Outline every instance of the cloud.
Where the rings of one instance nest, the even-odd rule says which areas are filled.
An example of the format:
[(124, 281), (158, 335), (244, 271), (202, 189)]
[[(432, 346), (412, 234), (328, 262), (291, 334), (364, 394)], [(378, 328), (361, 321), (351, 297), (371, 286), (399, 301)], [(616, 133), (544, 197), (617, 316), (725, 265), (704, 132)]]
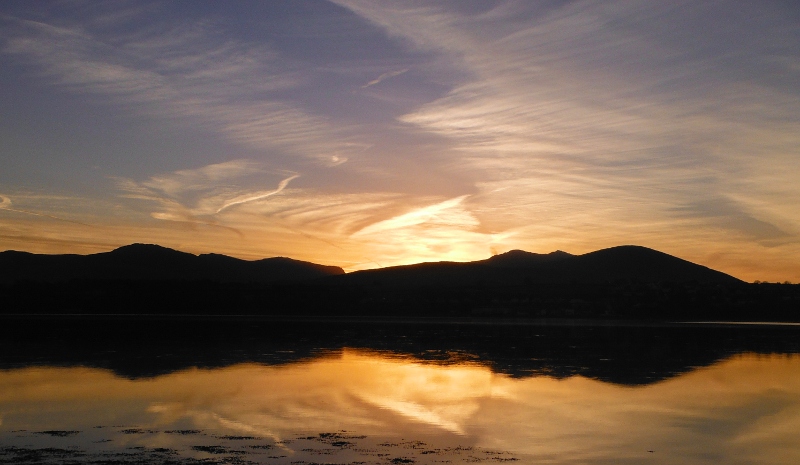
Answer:
[[(8, 18), (3, 22), (9, 26), (1, 36), (3, 53), (17, 56), (34, 63), (53, 84), (73, 92), (104, 95), (130, 112), (172, 119), (180, 124), (199, 125), (233, 142), (249, 148), (282, 150), (290, 154), (330, 163), (330, 152), (348, 153), (352, 146), (352, 131), (321, 117), (312, 115), (288, 102), (282, 93), (297, 87), (304, 79), (298, 74), (292, 61), (264, 46), (236, 42), (223, 38), (218, 31), (205, 24), (190, 25), (178, 24), (159, 32), (137, 31), (128, 35), (94, 31), (85, 26), (92, 23), (88, 18), (81, 24), (55, 26), (44, 22)], [(339, 156), (338, 163), (346, 161), (348, 156)]]
[(402, 213), (386, 219), (371, 223), (355, 232), (350, 237), (377, 253), (384, 265), (402, 265), (427, 261), (466, 261), (488, 257), (498, 244), (506, 241), (516, 233), (510, 229), (491, 231), (480, 231), (481, 223), (465, 202), (470, 196), (464, 195)]
[(398, 76), (407, 72), (410, 69), (406, 68), (400, 70), (388, 72), (382, 74), (378, 77), (370, 81), (362, 86), (362, 88), (367, 88), (376, 85), (385, 80), (394, 77)]
[(199, 168), (179, 170), (172, 173), (153, 176), (142, 182), (142, 186), (161, 192), (167, 195), (175, 196), (188, 191), (204, 190), (215, 187), (224, 182), (250, 175), (264, 172), (260, 164), (252, 160), (233, 160), (231, 161), (207, 165)]
[(202, 225), (219, 228), (232, 232), (239, 236), (241, 239), (245, 237), (244, 233), (240, 230), (236, 228), (220, 224), (216, 221), (205, 218), (198, 217), (187, 212), (182, 206), (179, 206), (170, 212), (155, 212), (151, 213), (151, 217), (159, 220), (176, 222), (181, 223), (185, 223), (192, 226), (198, 225)]
[(195, 169), (180, 170), (172, 173), (154, 176), (142, 182), (121, 178), (115, 179), (123, 197), (154, 202), (159, 206), (160, 210), (151, 212), (150, 216), (155, 219), (218, 227), (243, 235), (239, 228), (224, 225), (214, 216), (234, 206), (261, 200), (282, 192), (291, 181), (300, 175), (294, 174), (281, 180), (276, 189), (269, 191), (254, 191), (243, 186), (231, 185), (232, 180), (252, 184), (252, 177), (262, 177), (269, 174), (256, 162), (249, 160), (234, 160), (228, 162), (209, 165)]
[(10, 198), (0, 194), (0, 210), (4, 210), (12, 212), (52, 219), (64, 222), (81, 225), (82, 226), (92, 227), (92, 225), (86, 223), (68, 219), (62, 217), (44, 213), (32, 211), (26, 209), (12, 208), (12, 202)]
[(757, 218), (731, 200), (724, 198), (709, 198), (698, 200), (673, 209), (677, 215), (685, 217), (705, 219), (713, 225), (741, 234), (753, 239), (766, 246), (773, 246), (792, 241), (797, 241), (798, 237), (788, 233), (768, 222)]
[(267, 192), (263, 192), (239, 196), (227, 202), (218, 209), (215, 213), (219, 213), (224, 210), (233, 206), (266, 198), (279, 193), (285, 189), (289, 182), (300, 176), (296, 174), (284, 179), (283, 179), (275, 190)]
[[(797, 39), (781, 40), (793, 26), (780, 5), (748, 9), (711, 8), (701, 4), (655, 7), (649, 2), (632, 1), (540, 3), (498, 2), (479, 10), (460, 8), (456, 2), (430, 5), (399, 1), (388, 5), (359, 0), (342, 0), (336, 2), (385, 30), (388, 35), (423, 52), (435, 54), (450, 70), (440, 74), (451, 83), (447, 94), (405, 112), (397, 121), (444, 140), (448, 150), (441, 151), (451, 172), (498, 193), (470, 199), (483, 228), (538, 230), (547, 241), (528, 235), (529, 248), (550, 241), (557, 230), (563, 241), (603, 242), (617, 228), (616, 241), (626, 232), (639, 236), (625, 225), (636, 220), (654, 246), (665, 245), (685, 227), (674, 213), (701, 198), (736, 198), (739, 205), (760, 205), (769, 217), (730, 211), (725, 204), (715, 203), (694, 209), (693, 225), (707, 235), (720, 234), (720, 226), (743, 233), (742, 240), (773, 242), (800, 224), (800, 213), (787, 206), (800, 200), (786, 169), (796, 157), (800, 136), (800, 98), (791, 64), (796, 62)], [(724, 28), (708, 28), (709, 23), (725, 24)]]
[[(442, 218), (447, 211), (459, 206), (468, 196), (465, 195), (421, 208), (416, 209), (410, 212), (385, 220), (370, 225), (354, 233), (353, 237), (382, 233), (387, 231), (409, 227), (432, 221), (445, 222), (452, 220), (452, 216), (445, 216), (446, 219)], [(470, 220), (465, 221), (461, 218), (457, 218), (457, 222), (462, 224), (467, 223), (470, 225), (476, 224)]]
[[(710, 35), (701, 26), (703, 15), (712, 14), (701, 7), (678, 10), (667, 8), (654, 9), (648, 2), (569, 3), (549, 9), (532, 4), (505, 2), (482, 13), (468, 14), (442, 4), (431, 8), (399, 1), (388, 6), (357, 0), (338, 2), (419, 48), (448, 57), (452, 66), (463, 70), (465, 78), (455, 82), (447, 96), (427, 103), (398, 119), (449, 139), (460, 149), (491, 158), (514, 155), (536, 162), (538, 157), (555, 155), (591, 166), (600, 159), (618, 163), (643, 162), (666, 151), (682, 151), (696, 167), (707, 163), (707, 143), (723, 142), (730, 134), (732, 119), (742, 118), (752, 130), (754, 104), (768, 120), (798, 121), (791, 111), (798, 98), (794, 95), (787, 106), (785, 93), (736, 79), (727, 65), (714, 60), (720, 50), (734, 47), (722, 38)], [(667, 25), (688, 20), (693, 33), (707, 40), (702, 44), (687, 41), (678, 27), (672, 32)], [(752, 49), (744, 59), (758, 59)], [(765, 44), (764, 39), (754, 37), (754, 42)], [(730, 21), (744, 21), (732, 15)], [(696, 56), (698, 46), (704, 55)]]

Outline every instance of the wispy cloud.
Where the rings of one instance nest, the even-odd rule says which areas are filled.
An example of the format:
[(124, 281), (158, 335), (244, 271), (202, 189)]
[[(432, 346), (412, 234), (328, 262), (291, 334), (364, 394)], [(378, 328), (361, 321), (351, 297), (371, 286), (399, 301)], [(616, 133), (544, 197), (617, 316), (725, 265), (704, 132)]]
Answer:
[(410, 69), (407, 68), (399, 70), (384, 73), (377, 77), (377, 78), (370, 81), (362, 86), (362, 88), (367, 88), (378, 84), (387, 79), (401, 75), (407, 72)]
[(245, 203), (264, 199), (279, 193), (285, 189), (289, 182), (300, 176), (296, 174), (282, 180), (278, 185), (277, 189), (270, 191), (244, 195), (239, 196), (223, 204), (215, 213), (219, 213), (228, 208)]
[[(327, 164), (337, 164), (345, 161), (354, 141), (346, 128), (335, 125), (325, 118), (312, 115), (282, 98), (281, 92), (295, 87), (304, 80), (291, 62), (265, 46), (239, 43), (223, 38), (212, 28), (202, 24), (193, 26), (175, 25), (172, 30), (149, 33), (140, 31), (126, 35), (93, 31), (81, 26), (57, 26), (42, 22), (5, 18), (6, 30), (1, 36), (3, 52), (33, 61), (54, 84), (75, 92), (104, 95), (133, 112), (172, 119), (181, 124), (198, 124), (238, 144), (257, 149), (277, 149)], [(331, 154), (336, 152), (341, 154), (335, 159)]]
[(354, 233), (353, 236), (359, 236), (382, 233), (387, 231), (410, 227), (429, 222), (438, 222), (451, 223), (457, 222), (459, 226), (474, 226), (476, 223), (475, 219), (469, 218), (465, 221), (463, 216), (446, 215), (447, 211), (461, 205), (468, 196), (462, 196), (431, 205), (416, 209), (410, 212), (399, 215), (392, 218), (374, 223)]
[[(243, 237), (241, 230), (235, 227), (223, 224), (216, 215), (234, 206), (265, 199), (283, 191), (292, 179), (296, 179), (300, 175), (294, 174), (282, 179), (274, 190), (266, 191), (254, 191), (242, 185), (230, 184), (237, 181), (243, 182), (243, 178), (263, 176), (270, 174), (257, 163), (249, 160), (235, 160), (229, 162), (214, 164), (191, 170), (180, 170), (173, 173), (154, 176), (142, 182), (121, 178), (116, 179), (118, 188), (123, 192), (122, 197), (153, 202), (158, 205), (159, 210), (151, 212), (150, 216), (156, 219), (225, 228)], [(243, 183), (253, 182), (252, 179)]]
[(0, 210), (1, 210), (46, 218), (69, 223), (77, 224), (82, 226), (93, 227), (86, 223), (65, 218), (45, 213), (33, 211), (26, 209), (14, 208), (11, 199), (5, 195), (0, 195)]
[(783, 231), (775, 225), (754, 216), (730, 199), (722, 198), (707, 198), (694, 201), (686, 205), (674, 208), (677, 215), (692, 218), (703, 218), (722, 228), (737, 232), (755, 240), (767, 246), (774, 246), (789, 241), (798, 240), (793, 235)]
[[(419, 49), (436, 54), (454, 70), (451, 92), (398, 117), (399, 121), (443, 138), (450, 143), (450, 170), (471, 179), (488, 195), (470, 201), (483, 229), (537, 230), (540, 236), (526, 234), (529, 248), (551, 243), (554, 230), (565, 240), (601, 239), (616, 227), (615, 241), (632, 232), (625, 223), (634, 217), (653, 247), (665, 246), (682, 227), (677, 213), (691, 204), (694, 230), (734, 237), (729, 246), (736, 249), (747, 241), (796, 241), (800, 215), (783, 204), (800, 201), (799, 193), (786, 178), (787, 153), (797, 155), (800, 144), (800, 93), (789, 84), (796, 81), (796, 41), (772, 47), (792, 27), (789, 21), (777, 20), (769, 8), (743, 16), (734, 11), (693, 4), (654, 7), (650, 2), (571, 2), (555, 4), (499, 2), (480, 11), (460, 9), (455, 2), (428, 5), (399, 1), (387, 6), (360, 0), (340, 0), (340, 4)], [(738, 205), (769, 205), (769, 222), (758, 212), (730, 208), (733, 204), (701, 200), (736, 197)], [(723, 30), (705, 27), (710, 21), (727, 24)], [(761, 29), (749, 27), (753, 15), (760, 18)]]
[(265, 172), (262, 165), (252, 160), (233, 160), (231, 161), (207, 165), (199, 168), (180, 170), (171, 173), (156, 175), (142, 182), (141, 185), (154, 191), (158, 191), (169, 196), (177, 196), (186, 192), (206, 190), (220, 186), (231, 180), (255, 174), (261, 174)]
[(360, 241), (372, 250), (380, 251), (382, 263), (389, 265), (398, 265), (424, 261), (438, 261), (442, 260), (463, 261), (486, 257), (501, 243), (514, 235), (512, 230), (488, 232), (480, 230), (480, 222), (470, 208), (463, 204), (471, 197), (466, 195), (419, 207), (392, 217), (372, 223), (353, 233), (350, 238)]

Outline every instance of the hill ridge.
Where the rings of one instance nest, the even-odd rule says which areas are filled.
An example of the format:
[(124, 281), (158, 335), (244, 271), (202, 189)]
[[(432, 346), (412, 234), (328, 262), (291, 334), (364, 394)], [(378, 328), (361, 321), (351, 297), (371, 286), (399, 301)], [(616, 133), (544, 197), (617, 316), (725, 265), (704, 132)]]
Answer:
[(50, 255), (13, 251), (0, 252), (0, 282), (10, 282), (23, 280), (57, 282), (81, 279), (108, 281), (113, 280), (158, 280), (199, 281), (206, 280), (226, 282), (294, 282), (320, 278), (345, 273), (340, 267), (323, 265), (282, 257), (274, 257), (257, 260), (245, 260), (220, 254), (203, 254), (197, 255), (154, 244), (134, 243), (105, 252), (85, 255), (66, 254)]
[(678, 282), (692, 281), (729, 283), (741, 281), (732, 276), (654, 249), (636, 245), (620, 245), (577, 255), (558, 250), (542, 254), (516, 249), (481, 260), (469, 262), (426, 262), (345, 273), (340, 267), (321, 265), (285, 257), (272, 257), (255, 260), (245, 260), (217, 253), (193, 254), (155, 244), (133, 243), (109, 251), (86, 255), (65, 254), (47, 255), (15, 251), (0, 252), (0, 281), (26, 280), (63, 281), (73, 279), (110, 279), (210, 280), (244, 282), (302, 281), (308, 279), (336, 276), (344, 283), (357, 283), (364, 280), (378, 280), (395, 286), (452, 285), (472, 282), (506, 284), (530, 282), (571, 282), (598, 283), (625, 280), (653, 282), (673, 281)]
[(404, 286), (461, 285), (471, 282), (483, 285), (494, 283), (498, 285), (533, 283), (606, 283), (624, 280), (643, 282), (683, 282), (694, 281), (706, 283), (742, 283), (739, 279), (719, 271), (647, 247), (635, 245), (622, 245), (577, 255), (561, 251), (539, 254), (518, 250), (514, 250), (482, 260), (470, 262), (429, 262), (357, 271), (338, 278), (344, 282), (356, 283), (370, 279), (388, 285)]

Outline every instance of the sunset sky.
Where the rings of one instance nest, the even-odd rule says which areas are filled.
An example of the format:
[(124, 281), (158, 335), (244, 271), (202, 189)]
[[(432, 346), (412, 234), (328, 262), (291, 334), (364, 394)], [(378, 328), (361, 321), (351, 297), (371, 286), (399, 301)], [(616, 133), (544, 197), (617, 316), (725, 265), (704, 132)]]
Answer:
[(545, 253), (558, 249), (577, 254), (622, 244), (644, 245), (745, 279), (800, 282), (800, 3), (794, 0), (732, 1), (475, 1), (421, 2), (357, 0), (314, 1), (38, 2), (6, 0), (0, 3), (0, 248), (43, 253), (96, 253), (134, 242), (154, 243), (193, 253), (217, 252), (248, 259), (281, 256), (356, 269), (440, 260), (469, 261), (514, 249)]

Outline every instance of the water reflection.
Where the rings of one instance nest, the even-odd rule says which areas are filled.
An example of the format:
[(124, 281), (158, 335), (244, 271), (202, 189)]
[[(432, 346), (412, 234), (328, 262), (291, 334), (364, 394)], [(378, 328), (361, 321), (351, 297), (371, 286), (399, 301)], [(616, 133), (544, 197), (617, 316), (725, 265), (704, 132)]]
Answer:
[(269, 463), (411, 463), (521, 460), (526, 463), (800, 463), (800, 356), (742, 354), (677, 377), (644, 386), (626, 386), (578, 376), (561, 379), (545, 376), (516, 378), (476, 364), (436, 365), (369, 351), (345, 350), (303, 362), (280, 366), (242, 364), (216, 369), (189, 369), (148, 379), (125, 379), (107, 370), (88, 368), (26, 368), (0, 371), (0, 439), (6, 457), (17, 457), (10, 447), (27, 450), (46, 447), (85, 451), (82, 461), (113, 450), (171, 452), (186, 460), (220, 459)]
[(194, 367), (222, 367), (245, 363), (280, 365), (313, 359), (324, 353), (337, 353), (345, 348), (357, 348), (407, 356), (433, 363), (458, 364), (469, 361), (484, 365), (493, 371), (518, 377), (547, 375), (564, 379), (576, 375), (620, 384), (643, 385), (667, 379), (740, 353), (800, 353), (799, 327), (786, 326), (643, 324), (594, 321), (446, 321), (322, 319), (306, 320), (167, 318), (83, 318), (23, 318), (0, 319), (0, 325), (6, 330), (0, 340), (0, 369), (30, 366), (83, 366), (109, 369), (128, 378), (152, 377)]

